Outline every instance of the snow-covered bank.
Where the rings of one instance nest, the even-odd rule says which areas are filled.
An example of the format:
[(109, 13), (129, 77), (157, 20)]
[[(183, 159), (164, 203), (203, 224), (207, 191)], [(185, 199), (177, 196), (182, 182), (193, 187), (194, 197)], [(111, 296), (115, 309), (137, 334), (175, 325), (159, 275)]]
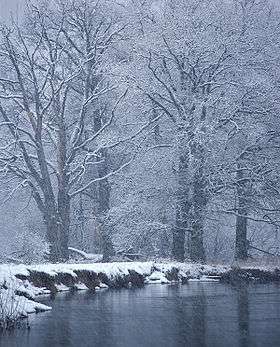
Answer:
[(211, 276), (219, 275), (228, 270), (226, 267), (175, 263), (135, 262), (122, 262), (118, 263), (67, 264), (16, 265), (8, 265), (4, 264), (0, 265), (0, 293), (1, 305), (6, 313), (1, 314), (8, 317), (8, 312), (12, 317), (21, 316), (25, 316), (30, 313), (49, 310), (50, 308), (35, 301), (37, 296), (63, 291), (91, 289), (92, 290), (102, 290), (111, 287), (116, 288), (136, 286), (141, 286), (148, 284), (170, 283), (175, 281), (185, 283), (191, 279), (198, 279), (205, 280), (207, 276)]
[(121, 262), (119, 263), (64, 264), (19, 265), (0, 265), (0, 271), (1, 305), (8, 312), (12, 311), (14, 315), (23, 316), (34, 312), (50, 310), (51, 308), (41, 304), (35, 301), (36, 297), (43, 294), (48, 294), (62, 291), (91, 289), (95, 291), (110, 288), (118, 288), (125, 287), (142, 286), (146, 284), (167, 284), (175, 282), (185, 283), (195, 281), (217, 281), (221, 280), (229, 282), (243, 280), (251, 280), (280, 281), (280, 271), (278, 268), (250, 267), (245, 266), (241, 268), (235, 267), (216, 265), (208, 265), (170, 262), (166, 263), (150, 262)]

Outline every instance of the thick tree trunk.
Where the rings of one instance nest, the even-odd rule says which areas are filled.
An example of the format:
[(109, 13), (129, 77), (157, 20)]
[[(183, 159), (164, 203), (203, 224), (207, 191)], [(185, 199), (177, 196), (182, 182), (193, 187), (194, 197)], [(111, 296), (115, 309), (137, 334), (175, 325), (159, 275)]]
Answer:
[(191, 234), (189, 240), (190, 244), (189, 247), (190, 259), (195, 262), (205, 262), (205, 254), (203, 240), (203, 219), (202, 215), (199, 213), (195, 215), (195, 219), (192, 224), (192, 229)]
[(246, 260), (248, 257), (247, 235), (247, 218), (245, 217), (245, 213), (244, 209), (240, 208), (238, 209), (238, 213), (242, 214), (244, 216), (237, 216), (236, 219), (236, 230), (235, 251), (235, 259), (238, 260)]
[(48, 241), (50, 249), (49, 256), (49, 261), (53, 262), (57, 262), (59, 261), (61, 256), (60, 251), (60, 249), (58, 241), (59, 240), (58, 235), (59, 235), (58, 230), (58, 222), (55, 213), (49, 213), (46, 213), (44, 217), (44, 221), (46, 228), (47, 241)]
[(246, 260), (248, 257), (248, 249), (247, 232), (248, 220), (247, 216), (248, 212), (247, 207), (246, 191), (247, 191), (246, 183), (241, 180), (244, 178), (244, 173), (241, 169), (240, 165), (238, 165), (237, 178), (237, 185), (238, 183), (237, 191), (237, 204), (236, 229), (235, 252), (235, 260)]
[(60, 213), (56, 211), (46, 213), (44, 219), (46, 227), (47, 233), (47, 239), (50, 245), (50, 249), (49, 260), (55, 262), (63, 261), (67, 260), (69, 255), (68, 252), (69, 230), (70, 224), (70, 205), (66, 203), (63, 209)]
[(188, 229), (188, 225), (189, 213), (191, 205), (189, 198), (190, 191), (189, 172), (188, 173), (189, 165), (189, 148), (187, 142), (187, 132), (182, 130), (181, 131), (178, 138), (179, 144), (179, 157), (178, 180), (178, 186), (176, 194), (176, 218), (175, 225), (172, 231), (172, 256), (178, 261), (183, 261), (185, 258), (185, 236)]
[[(50, 244), (50, 259), (53, 261), (63, 261), (67, 260), (69, 256), (68, 249), (69, 238), (70, 220), (70, 197), (68, 193), (69, 187), (69, 176), (67, 170), (67, 139), (65, 122), (63, 116), (57, 118), (58, 132), (57, 159), (57, 166), (58, 186), (57, 197), (52, 196), (52, 198), (45, 197), (45, 204), (47, 207), (47, 211), (45, 214), (45, 218), (47, 229), (47, 233)], [(57, 108), (56, 112), (60, 115), (61, 106), (58, 99), (57, 104), (56, 103)]]
[(179, 226), (182, 224), (178, 221), (178, 219), (177, 217), (176, 226), (173, 228), (172, 233), (172, 255), (175, 260), (180, 261), (184, 261), (185, 257), (185, 235), (186, 233), (184, 228)]
[(205, 190), (204, 169), (204, 153), (203, 149), (200, 145), (196, 145), (192, 152), (196, 160), (194, 164), (194, 168), (195, 172), (192, 184), (193, 188), (192, 193), (191, 224), (191, 228), (189, 242), (189, 253), (191, 261), (200, 262), (205, 262), (205, 253), (203, 241), (204, 231), (204, 218), (206, 210), (206, 206), (207, 202)]
[(60, 178), (57, 196), (57, 202), (53, 194), (49, 194), (52, 188), (47, 188), (47, 182), (45, 185), (43, 193), (44, 195), (44, 202), (40, 197), (39, 193), (33, 192), (33, 196), (41, 213), (42, 213), (44, 223), (46, 227), (46, 233), (47, 239), (50, 245), (50, 251), (49, 260), (55, 262), (69, 259), (68, 258), (68, 243), (70, 223), (70, 200), (67, 189), (68, 185), (67, 176), (65, 172)]

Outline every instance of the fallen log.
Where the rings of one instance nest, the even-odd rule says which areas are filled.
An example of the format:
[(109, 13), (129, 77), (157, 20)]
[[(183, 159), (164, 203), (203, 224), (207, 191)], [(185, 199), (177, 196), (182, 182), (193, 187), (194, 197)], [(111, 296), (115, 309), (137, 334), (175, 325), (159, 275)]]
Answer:
[(69, 251), (74, 253), (80, 256), (85, 260), (90, 260), (94, 262), (99, 262), (103, 260), (103, 256), (104, 255), (100, 254), (87, 253), (83, 251), (72, 247), (68, 247), (68, 249)]

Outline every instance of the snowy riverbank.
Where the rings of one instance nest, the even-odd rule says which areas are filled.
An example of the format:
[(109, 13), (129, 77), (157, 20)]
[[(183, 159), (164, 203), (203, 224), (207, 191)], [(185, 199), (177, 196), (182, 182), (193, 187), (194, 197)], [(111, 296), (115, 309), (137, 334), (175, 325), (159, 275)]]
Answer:
[(148, 284), (170, 284), (175, 282), (179, 282), (183, 284), (194, 281), (218, 281), (222, 280), (228, 282), (239, 281), (243, 280), (280, 281), (280, 271), (278, 267), (271, 268), (252, 266), (235, 267), (216, 265), (208, 265), (170, 262), (166, 263), (148, 262), (122, 262), (118, 263), (69, 264), (16, 265), (0, 265), (0, 286), (1, 290), (0, 299), (0, 305), (5, 311), (14, 316), (26, 316), (31, 313), (49, 310), (52, 308), (36, 302), (36, 297), (40, 295), (46, 295), (62, 291), (90, 289), (94, 291), (101, 290), (108, 288), (127, 288), (135, 286), (139, 287)]

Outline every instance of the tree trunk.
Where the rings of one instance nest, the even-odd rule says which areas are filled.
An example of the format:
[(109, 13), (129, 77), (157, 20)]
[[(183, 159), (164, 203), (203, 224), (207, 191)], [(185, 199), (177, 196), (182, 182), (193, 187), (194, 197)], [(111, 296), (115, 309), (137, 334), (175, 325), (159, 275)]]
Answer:
[(50, 213), (50, 212), (45, 214), (44, 218), (44, 222), (46, 226), (46, 231), (47, 239), (50, 248), (49, 259), (50, 262), (57, 262), (59, 261), (61, 256), (60, 252), (60, 248), (58, 242), (58, 234), (59, 236), (58, 229), (58, 224), (55, 213)]
[[(110, 185), (108, 179), (104, 179), (100, 181), (99, 180), (97, 189), (98, 193), (97, 209), (98, 217), (98, 221), (100, 226), (101, 246), (104, 261), (109, 261), (111, 256), (115, 255), (115, 252), (110, 233), (107, 229), (105, 223), (104, 224), (105, 217), (108, 212), (110, 208)], [(109, 171), (109, 156), (108, 151), (105, 149), (101, 151), (99, 160), (100, 162), (97, 166), (97, 173), (99, 178), (105, 177)], [(96, 132), (99, 131), (102, 126), (102, 120), (98, 113), (96, 114), (94, 120), (94, 127)]]
[[(56, 261), (66, 261), (69, 257), (68, 246), (69, 240), (70, 218), (70, 197), (68, 193), (69, 189), (69, 177), (67, 169), (67, 135), (65, 122), (62, 110), (63, 105), (61, 105), (60, 100), (56, 100), (56, 108), (55, 110), (58, 116), (57, 119), (58, 133), (57, 158), (58, 190), (56, 200), (51, 204), (52, 208), (51, 213), (47, 213), (50, 217), (47, 223), (48, 235), (50, 235), (51, 245), (51, 258)], [(52, 244), (53, 240), (56, 244)]]
[(238, 260), (246, 260), (248, 257), (248, 247), (247, 242), (248, 244), (247, 237), (247, 218), (245, 217), (246, 213), (246, 212), (242, 207), (238, 207), (238, 214), (242, 214), (242, 216), (237, 216), (236, 219), (236, 231), (235, 252), (235, 259)]
[(195, 218), (195, 219), (192, 224), (192, 229), (190, 237), (190, 246), (189, 244), (190, 259), (195, 262), (205, 262), (205, 254), (203, 240), (203, 218), (200, 213), (196, 213)]
[(85, 223), (86, 219), (85, 214), (85, 208), (83, 199), (83, 194), (81, 193), (80, 192), (78, 200), (79, 199), (77, 211), (77, 223), (75, 229), (75, 234), (77, 235), (77, 239), (79, 236), (78, 243), (79, 241), (79, 246), (81, 250), (86, 251), (85, 232)]
[(67, 193), (66, 192), (62, 192), (59, 197), (58, 200), (58, 209), (59, 231), (59, 239), (60, 251), (61, 259), (66, 260), (69, 258), (69, 254), (68, 250), (69, 240), (70, 218), (70, 199)]
[[(103, 256), (103, 261), (109, 261), (111, 256), (115, 256), (115, 252), (110, 233), (109, 233), (104, 222), (104, 218), (108, 212), (110, 207), (110, 185), (108, 179), (103, 179), (105, 180), (100, 181), (98, 187), (98, 210), (99, 218), (102, 219), (101, 224), (101, 245)], [(108, 155), (107, 151), (103, 151), (102, 156), (103, 163), (98, 165), (98, 176), (101, 178), (105, 176), (109, 173), (108, 162)]]
[(52, 262), (56, 262), (63, 261), (67, 260), (69, 256), (68, 249), (69, 234), (70, 220), (70, 204), (66, 202), (63, 208), (60, 212), (56, 211), (46, 213), (44, 217), (44, 221), (46, 226), (47, 232), (47, 239), (50, 245), (50, 249), (49, 260)]
[(189, 197), (190, 189), (189, 174), (188, 170), (189, 166), (189, 149), (188, 145), (187, 140), (188, 135), (186, 131), (181, 130), (178, 137), (179, 145), (179, 157), (178, 180), (178, 186), (176, 196), (176, 218), (175, 225), (172, 231), (172, 255), (176, 261), (183, 261), (185, 258), (185, 235), (188, 228), (188, 222), (190, 207), (190, 202)]
[(203, 241), (204, 229), (204, 218), (206, 210), (206, 206), (207, 202), (205, 190), (204, 169), (204, 152), (202, 146), (197, 144), (192, 148), (192, 153), (195, 159), (194, 168), (195, 171), (192, 184), (193, 188), (192, 195), (191, 222), (191, 228), (189, 241), (190, 241), (189, 249), (190, 259), (196, 262), (205, 262), (205, 253)]
[(185, 229), (180, 227), (181, 223), (179, 221), (177, 216), (176, 221), (176, 226), (173, 228), (172, 233), (172, 255), (175, 260), (180, 261), (184, 261), (185, 257)]
[(248, 212), (247, 207), (247, 203), (246, 194), (247, 190), (246, 183), (242, 182), (242, 180), (244, 177), (244, 170), (241, 170), (241, 166), (238, 164), (238, 169), (236, 177), (237, 177), (237, 204), (236, 229), (235, 252), (235, 260), (246, 260), (248, 257), (248, 252), (247, 229), (248, 221), (247, 216)]

